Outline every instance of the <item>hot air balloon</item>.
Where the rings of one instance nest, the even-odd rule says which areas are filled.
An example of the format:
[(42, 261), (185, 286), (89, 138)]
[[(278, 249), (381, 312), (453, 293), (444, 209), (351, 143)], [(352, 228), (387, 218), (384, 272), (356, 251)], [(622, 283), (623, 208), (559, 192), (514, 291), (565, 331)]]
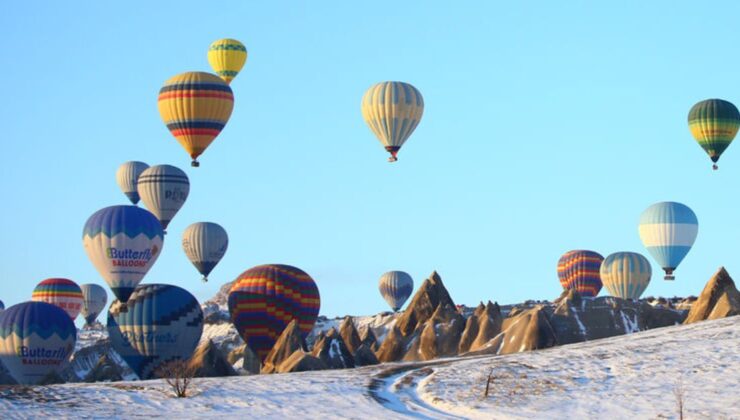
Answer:
[(639, 234), (643, 244), (666, 273), (665, 280), (674, 280), (673, 272), (690, 250), (696, 238), (698, 231), (698, 222), (695, 214), (690, 208), (683, 204), (675, 202), (660, 202), (649, 207), (642, 213), (639, 223)]
[(719, 99), (709, 99), (697, 103), (691, 109), (688, 116), (689, 128), (693, 136), (714, 163), (713, 169), (717, 169), (716, 163), (721, 155), (734, 139), (740, 127), (740, 111), (730, 102)]
[(399, 150), (413, 132), (419, 123), (424, 109), (424, 103), (421, 93), (410, 84), (401, 82), (383, 82), (374, 85), (367, 90), (363, 97), (361, 109), (363, 117), (370, 128), (391, 155), (388, 161), (393, 162), (397, 161), (397, 154)]
[(0, 300), (0, 311), (4, 310), (5, 308), (5, 307), (4, 303)]
[(389, 271), (382, 275), (379, 282), (379, 287), (381, 295), (394, 311), (398, 311), (410, 296), (413, 290), (413, 281), (410, 275), (402, 271)]
[(203, 276), (203, 281), (206, 282), (209, 274), (222, 258), (228, 247), (228, 237), (226, 231), (219, 225), (215, 223), (205, 222), (201, 222), (192, 224), (186, 228), (183, 234), (182, 242), (183, 250), (188, 258), (196, 268)]
[(119, 186), (124, 193), (135, 206), (138, 203), (140, 199), (137, 189), (137, 182), (141, 173), (149, 167), (146, 163), (135, 161), (130, 161), (122, 164), (118, 169), (116, 173), (116, 180)]
[(131, 294), (155, 262), (163, 246), (163, 232), (161, 224), (150, 212), (135, 206), (112, 206), (97, 211), (87, 221), (83, 230), (83, 245), (90, 260), (119, 300), (124, 303), (123, 309)]
[(37, 384), (52, 374), (61, 372), (67, 365), (75, 347), (77, 331), (73, 322), (63, 309), (44, 302), (25, 302), (13, 306), (0, 313), (0, 360), (18, 383), (31, 385)]
[(64, 310), (74, 322), (83, 307), (83, 296), (82, 291), (78, 285), (73, 281), (65, 278), (51, 278), (42, 281), (37, 285), (32, 294), (32, 301), (50, 303)]
[(228, 84), (234, 79), (241, 70), (246, 62), (248, 53), (246, 47), (238, 40), (225, 38), (215, 41), (210, 46), (208, 52), (208, 61), (215, 73), (217, 74)]
[(191, 165), (195, 167), (199, 166), (197, 159), (219, 134), (227, 123), (233, 108), (233, 93), (227, 83), (217, 76), (209, 73), (201, 72), (188, 72), (176, 76), (166, 81), (159, 93), (158, 104), (159, 111), (162, 119), (172, 134), (193, 159)]
[(138, 182), (138, 191), (145, 206), (158, 218), (161, 223), (165, 233), (168, 225), (183, 205), (188, 197), (190, 186), (189, 180), (185, 172), (176, 167), (169, 165), (157, 165), (151, 167), (143, 172), (140, 176)]
[(87, 325), (92, 325), (103, 310), (107, 302), (107, 294), (104, 288), (96, 284), (84, 284), (80, 286), (82, 291), (84, 300), (81, 313), (85, 320)]
[(609, 255), (603, 262), (600, 269), (600, 276), (603, 284), (612, 296), (618, 297), (624, 299), (639, 299), (649, 284), (652, 273), (651, 267), (649, 261), (643, 255), (632, 252), (618, 252)]
[(169, 362), (189, 359), (196, 348), (203, 332), (203, 313), (196, 298), (186, 290), (176, 286), (163, 284), (146, 284), (137, 287), (129, 300), (127, 311), (121, 311), (120, 302), (116, 301), (112, 303), (108, 313), (107, 327), (112, 346), (141, 379), (150, 379), (156, 377), (158, 368)]
[(575, 250), (565, 253), (558, 262), (557, 273), (561, 284), (564, 289), (574, 289), (582, 296), (589, 297), (593, 297), (597, 296), (602, 287), (599, 270), (604, 258), (599, 254), (595, 252), (586, 250)]
[(232, 322), (244, 340), (262, 361), (265, 358), (282, 332), (293, 319), (297, 319), (300, 330), (305, 338), (311, 331), (319, 313), (320, 298), (317, 286), (310, 276), (298, 268), (286, 265), (271, 264), (253, 267), (243, 273), (235, 280), (228, 297), (228, 305)]

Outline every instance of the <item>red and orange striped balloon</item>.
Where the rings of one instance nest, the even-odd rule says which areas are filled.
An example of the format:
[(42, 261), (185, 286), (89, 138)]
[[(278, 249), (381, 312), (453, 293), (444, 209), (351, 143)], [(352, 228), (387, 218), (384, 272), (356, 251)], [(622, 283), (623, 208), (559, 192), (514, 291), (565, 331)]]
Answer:
[(600, 276), (600, 268), (604, 259), (603, 256), (595, 252), (586, 250), (575, 250), (565, 253), (558, 262), (557, 273), (561, 284), (564, 289), (574, 289), (582, 296), (589, 297), (593, 297), (597, 296), (602, 287), (602, 282)]
[(241, 274), (234, 283), (228, 296), (228, 306), (233, 324), (244, 340), (262, 361), (265, 358), (283, 331), (293, 319), (297, 319), (299, 327), (304, 338), (310, 333), (318, 317), (320, 306), (320, 297), (317, 285), (309, 275), (298, 268), (287, 265), (271, 264), (253, 267)]
[(82, 290), (74, 281), (63, 278), (50, 278), (39, 283), (34, 290), (32, 294), (32, 301), (45, 302), (56, 306), (66, 311), (70, 318), (74, 321), (80, 312), (84, 301)]

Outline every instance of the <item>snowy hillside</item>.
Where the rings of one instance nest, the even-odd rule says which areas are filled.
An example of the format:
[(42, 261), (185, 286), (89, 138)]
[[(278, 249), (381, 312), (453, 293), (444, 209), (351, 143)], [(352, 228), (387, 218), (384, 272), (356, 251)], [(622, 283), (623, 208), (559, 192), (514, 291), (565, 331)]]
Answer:
[[(186, 399), (170, 398), (162, 381), (56, 385), (48, 387), (8, 388), (0, 390), (0, 409), (6, 417), (158, 416), (165, 412), (174, 418), (190, 417), (255, 418), (402, 418), (410, 416), (425, 418), (522, 418), (545, 417), (576, 418), (671, 418), (677, 415), (674, 388), (683, 383), (685, 409), (689, 418), (731, 418), (740, 412), (740, 316), (725, 319), (659, 329), (613, 338), (512, 355), (446, 359), (422, 363), (397, 363), (357, 369), (208, 379), (197, 380), (194, 396)], [(489, 396), (484, 398), (485, 379), (492, 370), (493, 377)]]

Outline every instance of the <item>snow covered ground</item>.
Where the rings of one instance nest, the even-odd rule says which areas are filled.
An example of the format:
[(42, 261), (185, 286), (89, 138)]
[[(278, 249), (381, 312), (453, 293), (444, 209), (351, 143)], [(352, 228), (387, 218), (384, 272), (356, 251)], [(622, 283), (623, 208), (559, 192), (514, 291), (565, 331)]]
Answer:
[[(163, 382), (155, 381), (60, 385), (47, 387), (0, 388), (0, 410), (5, 418), (52, 417), (65, 418), (132, 417), (167, 416), (173, 418), (213, 417), (228, 418), (384, 418), (677, 418), (674, 389), (681, 382), (687, 418), (740, 418), (740, 316), (726, 319), (660, 329), (602, 340), (513, 355), (444, 359), (432, 362), (409, 364), (398, 363), (358, 369), (196, 380), (194, 396), (184, 399), (172, 398)], [(483, 395), (489, 372), (492, 376), (489, 397)]]

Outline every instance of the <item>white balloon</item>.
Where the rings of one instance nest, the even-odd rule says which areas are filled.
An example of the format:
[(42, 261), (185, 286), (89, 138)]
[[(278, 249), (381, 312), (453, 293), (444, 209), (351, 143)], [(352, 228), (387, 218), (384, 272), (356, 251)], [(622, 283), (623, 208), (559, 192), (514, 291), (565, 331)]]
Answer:
[(188, 196), (190, 187), (189, 180), (186, 174), (179, 168), (169, 165), (156, 165), (145, 170), (140, 176), (137, 182), (138, 192), (144, 204), (159, 220), (165, 230), (170, 222), (183, 205)]
[(206, 281), (209, 274), (222, 258), (228, 247), (228, 236), (225, 230), (219, 224), (208, 222), (198, 222), (187, 227), (183, 233), (182, 243), (183, 249), (186, 255), (196, 268), (203, 276), (203, 280)]
[(143, 171), (149, 168), (149, 167), (146, 163), (137, 161), (129, 161), (120, 165), (116, 173), (116, 179), (117, 183), (123, 192), (135, 206), (139, 202), (140, 198), (137, 187), (137, 182), (140, 175)]

